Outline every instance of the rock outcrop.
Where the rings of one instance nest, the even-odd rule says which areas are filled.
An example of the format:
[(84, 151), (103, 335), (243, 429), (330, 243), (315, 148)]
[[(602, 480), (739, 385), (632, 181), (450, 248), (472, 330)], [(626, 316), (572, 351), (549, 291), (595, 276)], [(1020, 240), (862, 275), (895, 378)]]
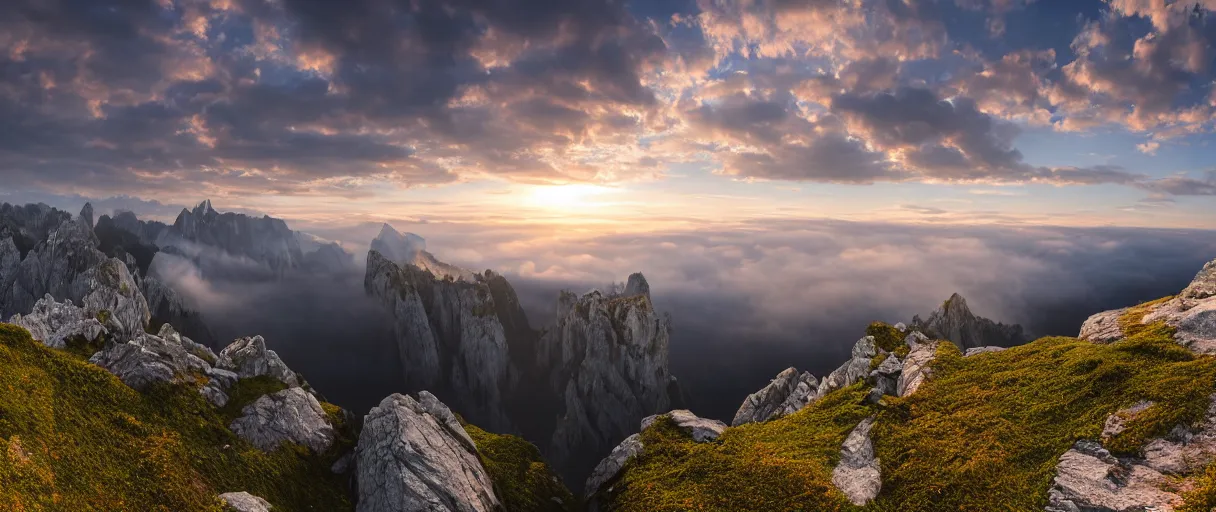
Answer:
[(394, 318), (394, 329), (406, 377), (407, 389), (432, 389), (459, 405), (460, 412), (474, 423), (498, 431), (512, 431), (513, 427), (504, 410), (504, 391), (509, 388), (508, 374), (510, 364), (506, 336), (491, 290), (485, 282), (447, 279), (412, 264), (396, 264), (373, 249), (368, 255), (365, 289), (388, 308)]
[(815, 400), (834, 390), (847, 387), (868, 377), (871, 371), (870, 365), (874, 357), (878, 355), (878, 349), (872, 336), (867, 336), (858, 340), (853, 346), (850, 359), (822, 380), (816, 391)]
[(115, 375), (127, 385), (137, 390), (144, 390), (153, 384), (161, 382), (168, 383), (193, 382), (196, 374), (206, 374), (211, 366), (203, 359), (187, 351), (182, 343), (145, 333), (141, 333), (125, 343), (114, 343), (93, 355), (89, 362), (98, 365)]
[[(1160, 321), (1175, 329), (1174, 337), (1177, 342), (1198, 354), (1216, 354), (1216, 296), (1213, 291), (1216, 287), (1216, 260), (1206, 264), (1185, 289), (1173, 298), (1136, 307), (1143, 325)], [(1113, 342), (1126, 337), (1119, 322), (1134, 308), (1126, 308), (1094, 314), (1081, 327), (1080, 338), (1101, 343)]]
[(235, 373), (241, 378), (248, 378), (262, 376), (270, 376), (291, 387), (296, 387), (303, 384), (299, 378), (279, 357), (273, 350), (267, 349), (265, 341), (261, 336), (254, 336), (237, 339), (222, 350), (218, 357), (217, 367)]
[(263, 451), (273, 451), (285, 443), (294, 443), (308, 447), (315, 453), (324, 453), (334, 443), (335, 431), (316, 398), (298, 386), (260, 397), (242, 410), (242, 416), (231, 422), (230, 429), (237, 435)]
[(841, 448), (840, 463), (833, 469), (832, 482), (854, 505), (861, 506), (866, 504), (877, 496), (881, 488), (881, 477), (879, 460), (875, 456), (873, 444), (870, 435), (875, 419), (871, 417), (864, 420), (848, 434)]
[(819, 381), (808, 372), (799, 373), (796, 368), (791, 367), (781, 372), (765, 387), (747, 397), (734, 416), (731, 425), (736, 426), (748, 423), (765, 421), (801, 410), (815, 397)]
[(662, 418), (670, 419), (676, 426), (690, 435), (696, 442), (703, 443), (717, 439), (727, 427), (725, 423), (716, 420), (701, 418), (685, 409), (671, 411), (663, 414), (648, 416), (641, 421), (641, 429), (645, 430)]
[(369, 249), (380, 254), (386, 259), (399, 264), (412, 263), (419, 254), (427, 249), (425, 239), (412, 233), (401, 233), (388, 224), (383, 224), (379, 233), (372, 241)]
[(158, 245), (177, 245), (181, 241), (216, 248), (234, 256), (242, 256), (265, 265), (273, 271), (280, 272), (303, 267), (303, 254), (295, 234), (283, 220), (267, 216), (255, 217), (231, 212), (219, 213), (212, 206), (208, 199), (191, 210), (183, 209)]
[(648, 295), (608, 295), (593, 291), (580, 296), (564, 291), (559, 298), (555, 325), (539, 340), (539, 365), (550, 377), (551, 389), (559, 398), (560, 415), (546, 450), (550, 463), (570, 481), (582, 481), (591, 467), (588, 461), (596, 461), (634, 431), (639, 421), (647, 416), (670, 409), (673, 402), (668, 390), (672, 380), (668, 367), (670, 320), (655, 310)]
[(103, 341), (108, 331), (99, 320), (73, 304), (70, 300), (60, 303), (48, 294), (36, 302), (32, 310), (26, 315), (19, 314), (12, 317), (8, 322), (26, 328), (33, 338), (52, 348), (63, 349), (69, 340), (78, 339), (90, 344)]
[[(114, 336), (125, 339), (142, 332), (150, 317), (146, 302), (138, 290), (137, 284), (123, 261), (108, 257), (97, 249), (98, 240), (81, 216), (77, 218), (44, 205), (28, 205), (22, 208), (3, 205), (0, 209), (0, 318), (30, 312), (38, 300), (50, 295), (57, 301), (73, 301), (89, 315), (99, 319)], [(89, 214), (92, 208), (86, 208), (83, 214)]]
[(912, 340), (910, 351), (904, 359), (903, 370), (900, 375), (897, 387), (897, 395), (903, 397), (915, 393), (919, 388), (931, 375), (932, 370), (930, 364), (936, 356), (938, 348), (938, 342), (928, 341), (917, 342)]
[(634, 457), (642, 453), (644, 447), (640, 434), (632, 434), (624, 440), (616, 447), (602, 460), (596, 466), (586, 481), (584, 489), (588, 496), (594, 496), (604, 484), (610, 481), (620, 474), (626, 463)]
[[(585, 492), (592, 504), (591, 510), (596, 510), (597, 492), (607, 483), (616, 478), (629, 460), (642, 453), (644, 446), (640, 434), (632, 434), (626, 438), (595, 466), (585, 484)], [(674, 410), (667, 413), (649, 416), (643, 419), (639, 427), (643, 432), (660, 419), (668, 418), (679, 428), (689, 435), (695, 442), (703, 443), (715, 440), (728, 428), (723, 422), (698, 417), (689, 410)]]
[(273, 508), (267, 501), (261, 498), (242, 491), (238, 492), (221, 494), (219, 497), (224, 504), (227, 510), (234, 512), (270, 512)]
[(419, 511), (450, 512), (490, 512), (500, 510), (501, 504), (494, 492), (492, 482), (478, 458), (470, 440), (449, 409), (428, 393), (421, 392), (418, 400), (397, 393), (386, 398), (366, 416), (357, 451), (358, 512), (408, 512)]
[(961, 295), (955, 293), (936, 310), (923, 320), (918, 316), (913, 319), (911, 327), (924, 333), (935, 339), (950, 340), (961, 350), (977, 347), (990, 346), (1011, 346), (1021, 344), (1028, 340), (1020, 325), (1007, 325), (974, 315)]

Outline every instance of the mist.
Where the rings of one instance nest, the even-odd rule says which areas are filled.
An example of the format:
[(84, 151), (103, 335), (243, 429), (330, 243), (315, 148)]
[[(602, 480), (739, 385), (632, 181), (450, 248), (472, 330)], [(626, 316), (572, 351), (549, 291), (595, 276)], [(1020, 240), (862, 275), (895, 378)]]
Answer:
[[(1089, 314), (1177, 293), (1216, 252), (1216, 231), (1096, 228), (918, 226), (824, 221), (776, 221), (723, 228), (637, 234), (607, 234), (562, 240), (520, 230), (468, 225), (393, 223), (399, 229), (422, 235), (437, 258), (472, 269), (496, 269), (511, 280), (534, 328), (551, 325), (558, 291), (602, 288), (638, 270), (646, 273), (656, 306), (674, 317), (670, 364), (694, 413), (729, 421), (742, 400), (786, 367), (794, 366), (822, 377), (841, 364), (870, 321), (908, 322), (914, 314), (927, 315), (954, 291), (965, 295), (974, 313), (1002, 322), (1022, 324), (1033, 336), (1074, 335)], [(343, 277), (294, 273), (277, 280), (230, 279), (218, 274), (212, 264), (206, 280), (182, 291), (199, 307), (212, 330), (224, 344), (239, 336), (262, 334), (267, 343), (329, 399), (360, 414), (391, 392), (406, 392), (388, 314), (362, 291), (362, 271)], [(364, 225), (324, 232), (328, 238), (361, 237), (376, 226)]]

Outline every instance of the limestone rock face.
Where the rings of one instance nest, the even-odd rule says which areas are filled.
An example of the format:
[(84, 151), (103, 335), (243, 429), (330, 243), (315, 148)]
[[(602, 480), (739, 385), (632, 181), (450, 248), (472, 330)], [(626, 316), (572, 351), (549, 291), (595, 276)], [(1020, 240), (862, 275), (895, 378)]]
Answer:
[(648, 297), (650, 296), (650, 287), (643, 274), (639, 273), (634, 273), (629, 276), (623, 295), (626, 296), (631, 296), (644, 295)]
[(898, 382), (897, 389), (898, 396), (907, 396), (916, 392), (923, 383), (931, 374), (930, 364), (935, 357), (938, 346), (938, 342), (925, 342), (914, 345), (904, 360), (903, 369)]
[(1124, 512), (1151, 510), (1171, 510), (1182, 502), (1179, 496), (1161, 489), (1162, 484), (1166, 483), (1166, 476), (1143, 465), (1126, 463), (1114, 457), (1097, 442), (1082, 440), (1060, 458), (1055, 479), (1049, 494), (1048, 512), (1072, 512), (1098, 510)]
[(242, 491), (242, 492), (220, 494), (219, 498), (224, 502), (226, 509), (235, 512), (270, 512), (273, 508), (267, 501), (261, 498)]
[(237, 339), (221, 351), (218, 357), (217, 367), (231, 371), (243, 378), (247, 378), (268, 375), (292, 387), (303, 385), (298, 377), (279, 357), (274, 351), (267, 349), (264, 339), (260, 336), (254, 336)]
[(1083, 323), (1078, 336), (1079, 338), (1100, 343), (1109, 343), (1125, 337), (1117, 320), (1127, 311), (1127, 307), (1122, 309), (1112, 310), (1103, 312), (1092, 315)]
[(875, 418), (871, 417), (864, 420), (850, 432), (841, 448), (841, 460), (833, 472), (832, 483), (844, 493), (851, 503), (858, 506), (864, 505), (876, 497), (881, 488), (881, 480), (879, 460), (875, 456), (870, 434)]
[(633, 434), (626, 438), (603, 459), (598, 463), (585, 483), (585, 491), (588, 496), (594, 496), (604, 484), (617, 477), (626, 463), (634, 457), (642, 453), (644, 446), (641, 440), (640, 434)]
[(847, 387), (868, 377), (870, 373), (870, 365), (872, 360), (878, 353), (873, 336), (866, 336), (857, 341), (852, 349), (850, 359), (822, 380), (816, 391), (816, 400), (831, 391)]
[(265, 265), (271, 270), (279, 273), (303, 266), (303, 254), (295, 234), (283, 220), (267, 216), (256, 217), (230, 212), (218, 213), (207, 199), (191, 210), (183, 209), (171, 227), (158, 241), (161, 246), (179, 244), (183, 241), (219, 249), (230, 255), (243, 256)]
[(934, 338), (952, 341), (961, 351), (969, 348), (987, 346), (1010, 346), (1024, 343), (1027, 339), (1020, 325), (1001, 324), (973, 314), (962, 296), (955, 293), (924, 320), (914, 317), (912, 327), (922, 331)]
[(783, 371), (764, 388), (748, 396), (734, 416), (732, 427), (753, 422), (762, 422), (777, 417), (791, 414), (805, 407), (815, 395), (818, 385), (818, 380), (808, 372), (799, 373), (796, 368), (791, 367)]
[(8, 322), (26, 328), (35, 339), (52, 348), (63, 349), (68, 341), (76, 337), (88, 342), (100, 341), (109, 332), (102, 324), (82, 309), (74, 305), (70, 300), (60, 303), (48, 294), (36, 302), (32, 311), (25, 315), (18, 314), (12, 317)]
[(658, 415), (647, 416), (641, 423), (641, 429), (644, 430), (650, 427), (654, 422), (663, 417), (670, 418), (680, 428), (686, 432), (697, 442), (701, 443), (711, 441), (718, 438), (727, 427), (722, 421), (700, 418), (687, 409), (681, 409)]
[(271, 394), (262, 396), (242, 410), (242, 416), (231, 423), (230, 431), (264, 451), (273, 451), (284, 443), (296, 443), (308, 447), (315, 453), (324, 453), (334, 442), (335, 432), (316, 398), (301, 388), (293, 387)]
[(879, 366), (872, 371), (869, 376), (874, 385), (868, 397), (868, 400), (875, 403), (882, 399), (882, 397), (887, 395), (898, 396), (898, 382), (903, 370), (904, 362), (893, 354), (889, 354), (882, 362)]
[(368, 253), (367, 272), (364, 283), (366, 291), (386, 305), (394, 317), (394, 329), (406, 377), (407, 389), (434, 389), (459, 405), (458, 410), (472, 422), (495, 431), (512, 431), (513, 427), (504, 410), (504, 392), (509, 386), (510, 362), (505, 330), (499, 318), (498, 306), (488, 284), (479, 280), (469, 281), (442, 277), (412, 264), (399, 265), (373, 250)]
[(467, 435), (459, 425), (450, 423), (451, 411), (434, 397), (420, 397), (432, 405), (426, 406), (408, 396), (395, 394), (386, 398), (366, 416), (357, 449), (358, 512), (488, 512), (500, 510), (501, 504), (494, 492), (492, 482), (475, 453), (464, 441)]
[[(1212, 291), (1216, 284), (1216, 261), (1207, 263), (1189, 285), (1177, 296), (1170, 300), (1154, 304), (1148, 308), (1141, 321), (1146, 324), (1161, 321), (1176, 329), (1174, 337), (1177, 342), (1198, 354), (1216, 354), (1216, 294)], [(1086, 321), (1081, 330), (1080, 338), (1103, 343), (1113, 342), (1123, 338), (1124, 334), (1118, 324), (1118, 320), (1128, 309), (1120, 309), (1095, 314)]]
[(210, 365), (202, 359), (188, 352), (181, 343), (146, 334), (141, 334), (125, 343), (115, 343), (96, 353), (90, 360), (115, 375), (127, 385), (137, 390), (144, 390), (149, 386), (158, 382), (187, 382), (193, 380), (192, 372), (205, 373), (210, 369)]
[(668, 353), (670, 340), (670, 319), (656, 311), (647, 295), (604, 295), (596, 290), (580, 296), (565, 291), (560, 294), (556, 324), (539, 340), (539, 365), (550, 377), (551, 389), (561, 397), (561, 408), (564, 412), (559, 418), (546, 451), (549, 460), (568, 481), (582, 481), (590, 467), (584, 461), (596, 461), (634, 431), (639, 421), (647, 416), (670, 409)]
[(31, 205), (16, 207), (0, 204), (0, 318), (30, 312), (38, 300), (50, 295), (59, 301), (72, 301), (96, 319), (100, 315), (110, 333), (124, 340), (141, 332), (149, 319), (147, 304), (138, 290), (137, 284), (122, 261), (107, 257), (97, 249), (98, 240), (83, 220), (44, 205)]

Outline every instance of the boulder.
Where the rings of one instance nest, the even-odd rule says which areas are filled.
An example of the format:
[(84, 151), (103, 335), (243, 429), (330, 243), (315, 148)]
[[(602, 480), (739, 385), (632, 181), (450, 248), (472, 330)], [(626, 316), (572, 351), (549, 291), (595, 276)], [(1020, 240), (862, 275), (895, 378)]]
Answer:
[(226, 510), (237, 512), (270, 512), (273, 508), (267, 501), (259, 497), (252, 495), (247, 492), (222, 493), (219, 497), (224, 503)]
[(98, 320), (68, 300), (62, 303), (58, 302), (49, 294), (36, 302), (32, 311), (25, 315), (18, 314), (12, 317), (8, 322), (26, 328), (33, 338), (52, 348), (63, 349), (68, 340), (76, 338), (89, 342), (101, 341), (109, 332)]
[(736, 413), (731, 426), (738, 426), (746, 423), (767, 421), (776, 417), (787, 415), (802, 409), (810, 402), (818, 386), (818, 380), (808, 372), (799, 373), (796, 368), (791, 367), (781, 372), (765, 387), (747, 397)]
[(242, 416), (232, 422), (229, 428), (238, 436), (264, 451), (273, 451), (283, 444), (290, 442), (308, 447), (315, 453), (323, 453), (334, 443), (335, 432), (320, 404), (314, 396), (298, 387), (294, 387), (260, 397), (242, 410)]
[(115, 375), (127, 385), (137, 390), (143, 390), (152, 384), (159, 382), (177, 383), (193, 381), (195, 373), (206, 374), (211, 368), (205, 361), (188, 353), (181, 344), (148, 334), (141, 334), (125, 343), (114, 343), (93, 355), (89, 362), (99, 365)]
[(1122, 409), (1111, 415), (1105, 421), (1101, 436), (1104, 441), (1125, 431), (1129, 422), (1133, 420), (1143, 412), (1151, 407), (1154, 403), (1150, 401), (1140, 401), (1127, 408)]
[(851, 352), (851, 358), (841, 366), (822, 380), (816, 390), (815, 399), (819, 398), (831, 391), (849, 386), (864, 379), (869, 376), (871, 361), (877, 354), (874, 337), (866, 336), (856, 342)]
[(998, 352), (1006, 350), (1006, 347), (992, 346), (986, 346), (982, 347), (967, 348), (964, 353), (964, 357), (968, 357), (980, 354)]
[(891, 353), (869, 375), (870, 379), (874, 382), (874, 386), (867, 397), (868, 402), (876, 403), (881, 400), (884, 395), (898, 396), (898, 382), (903, 369), (903, 361)]
[(491, 480), (475, 453), (465, 441), (467, 435), (461, 426), (450, 421), (451, 413), (443, 404), (422, 392), (420, 401), (401, 394), (393, 394), (386, 398), (366, 416), (357, 449), (358, 512), (488, 512), (500, 510), (502, 505), (494, 492)]
[(1167, 476), (1146, 466), (1122, 461), (1113, 456), (1097, 442), (1082, 440), (1060, 457), (1052, 487), (1048, 495), (1047, 512), (1109, 511), (1120, 512), (1137, 512), (1149, 510), (1172, 510), (1181, 503), (1181, 497), (1161, 489), (1167, 481)]
[(832, 482), (854, 505), (863, 506), (875, 498), (881, 489), (881, 478), (879, 461), (875, 455), (870, 433), (874, 423), (874, 416), (864, 420), (850, 432), (842, 446), (840, 462), (833, 471)]
[(643, 419), (640, 426), (642, 430), (649, 428), (654, 422), (663, 417), (670, 418), (681, 429), (688, 433), (698, 443), (708, 442), (718, 438), (727, 427), (723, 422), (699, 417), (688, 410), (681, 409), (658, 415), (653, 415)]
[(1127, 308), (1098, 313), (1090, 316), (1083, 324), (1078, 335), (1079, 338), (1100, 343), (1110, 343), (1123, 338), (1123, 332), (1118, 320), (1121, 316), (1127, 312)]
[(642, 452), (644, 447), (639, 434), (633, 434), (625, 439), (602, 460), (596, 466), (587, 480), (585, 486), (585, 491), (588, 496), (593, 496), (603, 485), (612, 480), (618, 475), (628, 461)]
[(1186, 288), (1178, 295), (1185, 300), (1201, 300), (1211, 298), (1216, 296), (1216, 259), (1205, 265)]
[(237, 339), (221, 351), (218, 357), (217, 367), (235, 372), (240, 378), (249, 378), (261, 376), (270, 376), (292, 387), (301, 386), (301, 382), (297, 375), (292, 371), (286, 365), (273, 350), (268, 350), (264, 340), (261, 336), (254, 336)]
[(899, 378), (897, 388), (898, 396), (902, 397), (914, 394), (924, 381), (932, 375), (930, 365), (936, 355), (938, 347), (938, 342), (915, 343), (915, 345), (904, 359), (903, 370)]

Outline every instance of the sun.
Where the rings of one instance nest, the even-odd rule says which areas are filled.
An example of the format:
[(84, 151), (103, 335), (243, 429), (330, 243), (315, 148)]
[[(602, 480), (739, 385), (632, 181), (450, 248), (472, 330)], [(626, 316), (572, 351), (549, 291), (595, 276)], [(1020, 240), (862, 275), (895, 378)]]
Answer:
[(533, 186), (528, 196), (528, 202), (533, 205), (543, 207), (557, 207), (564, 208), (582, 206), (586, 206), (592, 203), (592, 198), (610, 191), (609, 187), (581, 184), (569, 184), (567, 185)]

